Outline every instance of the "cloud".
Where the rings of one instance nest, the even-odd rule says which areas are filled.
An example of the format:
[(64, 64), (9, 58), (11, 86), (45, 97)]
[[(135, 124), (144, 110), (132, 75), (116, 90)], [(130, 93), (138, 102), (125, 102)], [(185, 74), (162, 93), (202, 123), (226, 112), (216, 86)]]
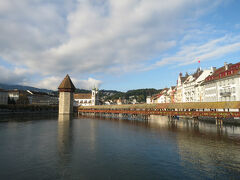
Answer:
[[(221, 0), (196, 0), (192, 1), (184, 0), (119, 0), (54, 0), (50, 1), (32, 0), (0, 0), (0, 58), (11, 64), (11, 68), (0, 67), (1, 72), (8, 75), (5, 77), (0, 77), (0, 82), (7, 82), (20, 83), (32, 85), (42, 88), (56, 89), (64, 76), (69, 73), (77, 87), (90, 89), (94, 86), (100, 86), (103, 82), (93, 78), (97, 74), (101, 74), (102, 77), (107, 74), (115, 75), (137, 71), (148, 71), (160, 66), (165, 66), (169, 64), (187, 65), (196, 62), (198, 57), (202, 61), (210, 60), (239, 50), (239, 37), (233, 35), (219, 36), (216, 38), (213, 26), (209, 25), (202, 26), (199, 19), (207, 14), (224, 2)], [(206, 33), (212, 37), (204, 37)]]
[[(34, 74), (34, 72), (30, 72), (26, 69), (22, 68), (15, 68), (10, 70), (3, 66), (0, 66), (0, 71), (2, 75), (0, 77), (0, 83), (5, 84), (16, 84), (30, 86), (41, 88), (43, 88), (53, 90), (57, 90), (57, 88), (63, 79), (65, 77), (56, 76), (44, 77), (39, 80), (34, 80), (34, 83), (31, 78)], [(71, 78), (76, 88), (83, 89), (87, 89), (98, 88), (101, 86), (102, 82), (99, 80), (90, 77), (87, 79), (81, 79)]]
[[(47, 77), (35, 83), (29, 83), (29, 85), (31, 85), (35, 87), (44, 88), (53, 90), (57, 90), (57, 88), (60, 84), (63, 79), (63, 77), (51, 76), (52, 77)], [(89, 78), (86, 80), (81, 80), (73, 78), (71, 78), (76, 88), (83, 89), (89, 89), (89, 90), (95, 87), (98, 88), (99, 88), (102, 82), (93, 78)]]
[(181, 47), (179, 51), (177, 51), (175, 55), (167, 56), (158, 61), (157, 61), (155, 65), (150, 67), (149, 69), (152, 68), (169, 64), (176, 64), (176, 63), (181, 66), (182, 65), (186, 65), (195, 63), (199, 60), (202, 61), (206, 61), (215, 59), (221, 57), (230, 53), (236, 52), (240, 50), (240, 36), (222, 36), (224, 37), (217, 38), (201, 44), (197, 43)]
[(219, 1), (201, 0), (190, 1), (184, 0), (147, 0), (143, 1), (135, 0), (123, 0), (119, 1), (113, 0), (81, 0), (77, 1), (73, 0), (48, 1), (12, 0), (1, 0), (0, 5), (0, 56), (5, 60), (17, 66), (23, 65), (30, 70), (45, 76), (58, 76), (71, 72), (74, 76), (78, 76), (79, 72), (82, 74), (97, 73), (123, 73), (127, 70), (136, 70), (139, 68), (137, 64), (145, 64), (151, 59), (157, 57), (165, 51), (173, 47), (177, 44), (175, 39), (187, 29), (191, 27), (191, 21), (203, 14), (210, 9), (216, 6)]
[(0, 83), (7, 84), (22, 84), (27, 83), (25, 82), (29, 81), (29, 78), (31, 74), (25, 69), (17, 68), (15, 68), (10, 70), (3, 66), (0, 66), (0, 70), (1, 74), (0, 79)]
[(102, 82), (99, 80), (97, 80), (93, 78), (90, 77), (86, 80), (81, 80), (73, 79), (73, 83), (76, 85), (74, 86), (80, 89), (90, 89), (88, 90), (95, 88), (99, 88), (101, 86)]

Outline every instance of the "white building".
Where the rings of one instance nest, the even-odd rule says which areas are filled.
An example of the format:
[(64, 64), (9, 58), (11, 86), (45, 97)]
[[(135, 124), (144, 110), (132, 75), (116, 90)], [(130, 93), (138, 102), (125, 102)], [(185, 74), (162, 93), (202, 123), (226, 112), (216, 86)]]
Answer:
[(15, 101), (16, 102), (19, 98), (20, 94), (20, 90), (14, 89), (16, 90), (10, 90), (8, 91), (8, 95), (10, 99)]
[(182, 76), (182, 73), (180, 73), (177, 81), (176, 92), (175, 102), (183, 102), (183, 90), (182, 92), (183, 88), (183, 84), (187, 78), (188, 76), (188, 74), (187, 74), (184, 76)]
[(224, 63), (224, 66), (220, 68), (216, 69), (216, 71), (205, 79), (204, 86), (205, 92), (204, 101), (208, 102), (223, 101), (240, 101), (240, 63), (232, 64), (230, 64)]
[(152, 104), (151, 96), (147, 96), (146, 101), (147, 104)]
[(204, 97), (205, 91), (203, 84), (206, 78), (207, 77), (211, 75), (212, 75), (212, 73), (217, 69), (214, 67), (210, 68), (212, 69), (203, 70), (203, 71), (200, 76), (196, 79), (195, 90), (195, 96), (194, 101), (197, 102), (202, 102), (204, 101)]
[(75, 93), (74, 96), (74, 106), (93, 106), (98, 104), (98, 90), (95, 88), (93, 88), (91, 93)]
[(196, 72), (193, 74), (188, 76), (184, 83), (183, 84), (182, 93), (183, 91), (183, 96), (182, 98), (183, 102), (199, 102), (203, 101), (203, 97), (204, 91), (202, 84), (204, 82), (205, 78), (212, 74), (212, 70), (211, 69), (207, 70), (201, 70), (199, 67)]
[(1, 104), (7, 105), (8, 103), (8, 92), (2, 89), (0, 89), (0, 105), (3, 105)]
[(160, 93), (153, 96), (152, 95), (151, 102), (154, 103), (166, 103), (167, 101), (168, 96), (167, 93), (169, 89), (170, 88), (166, 88), (164, 89), (160, 92)]

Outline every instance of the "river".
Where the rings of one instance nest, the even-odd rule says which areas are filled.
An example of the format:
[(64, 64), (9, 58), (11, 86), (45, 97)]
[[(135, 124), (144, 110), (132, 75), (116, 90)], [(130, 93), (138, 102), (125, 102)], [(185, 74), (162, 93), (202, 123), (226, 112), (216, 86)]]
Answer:
[(23, 115), (18, 117), (10, 117), (6, 120), (0, 123), (0, 180), (35, 179), (101, 179), (105, 180), (110, 179), (177, 179), (240, 179), (240, 127), (234, 126), (218, 126), (211, 124), (182, 119), (169, 121), (167, 117), (161, 117), (153, 116), (149, 121), (125, 120), (113, 120), (100, 118), (86, 117), (78, 117), (70, 118), (67, 116), (40, 117), (34, 116), (27, 118)]

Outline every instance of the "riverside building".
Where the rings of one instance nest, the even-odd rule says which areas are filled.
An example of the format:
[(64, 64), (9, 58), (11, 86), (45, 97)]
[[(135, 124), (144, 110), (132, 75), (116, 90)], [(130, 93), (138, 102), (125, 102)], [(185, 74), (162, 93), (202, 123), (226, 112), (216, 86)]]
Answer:
[(161, 92), (151, 97), (146, 97), (147, 104), (158, 103), (163, 103), (196, 102), (210, 102), (233, 101), (240, 101), (240, 63), (232, 64), (224, 63), (224, 66), (217, 69), (213, 66), (211, 69), (201, 70), (199, 67), (194, 74), (182, 76), (182, 73), (179, 74), (176, 87), (168, 89), (166, 88)]
[(240, 63), (232, 64), (223, 63), (225, 65), (217, 69), (216, 70), (211, 76), (209, 76), (205, 79), (204, 86), (205, 92), (204, 101), (208, 102), (227, 101), (240, 101)]
[(75, 93), (74, 96), (74, 106), (91, 106), (98, 105), (98, 89), (94, 88), (95, 89), (92, 89), (91, 93)]
[(176, 91), (176, 95), (175, 102), (183, 102), (183, 84), (188, 77), (188, 74), (187, 74), (184, 76), (182, 76), (182, 73), (180, 73), (177, 81)]
[(156, 94), (151, 97), (150, 101), (150, 103), (148, 99), (149, 104), (156, 103), (166, 103), (168, 98), (168, 94), (167, 93), (169, 89), (170, 88), (165, 88), (158, 94)]
[(207, 77), (212, 74), (212, 69), (202, 70), (199, 67), (196, 72), (193, 74), (188, 76), (186, 80), (184, 81), (182, 90), (183, 94), (183, 102), (201, 102), (203, 101), (204, 91), (203, 87), (203, 83), (206, 77)]
[(2, 89), (0, 89), (0, 105), (7, 105), (8, 103), (8, 92)]

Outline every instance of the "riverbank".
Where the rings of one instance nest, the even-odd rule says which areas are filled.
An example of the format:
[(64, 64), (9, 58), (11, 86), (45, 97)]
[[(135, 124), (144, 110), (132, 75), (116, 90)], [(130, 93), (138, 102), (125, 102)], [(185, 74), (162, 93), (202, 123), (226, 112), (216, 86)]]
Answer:
[(57, 119), (58, 117), (58, 112), (49, 112), (49, 111), (45, 113), (41, 112), (18, 112), (7, 114), (0, 114), (0, 123), (2, 122), (19, 121), (29, 121), (36, 120), (49, 119), (47, 120), (53, 119)]
[(54, 111), (58, 110), (58, 105), (43, 105), (27, 104), (10, 104), (8, 105), (0, 105), (0, 112), (9, 112), (26, 111), (35, 111), (50, 110), (54, 110)]
[(58, 113), (58, 106), (56, 105), (23, 105), (17, 104), (15, 105), (0, 105), (0, 122), (6, 121), (9, 117), (18, 117), (18, 116), (22, 117), (26, 116), (30, 116), (30, 119), (32, 116), (51, 115), (55, 115), (55, 117)]

